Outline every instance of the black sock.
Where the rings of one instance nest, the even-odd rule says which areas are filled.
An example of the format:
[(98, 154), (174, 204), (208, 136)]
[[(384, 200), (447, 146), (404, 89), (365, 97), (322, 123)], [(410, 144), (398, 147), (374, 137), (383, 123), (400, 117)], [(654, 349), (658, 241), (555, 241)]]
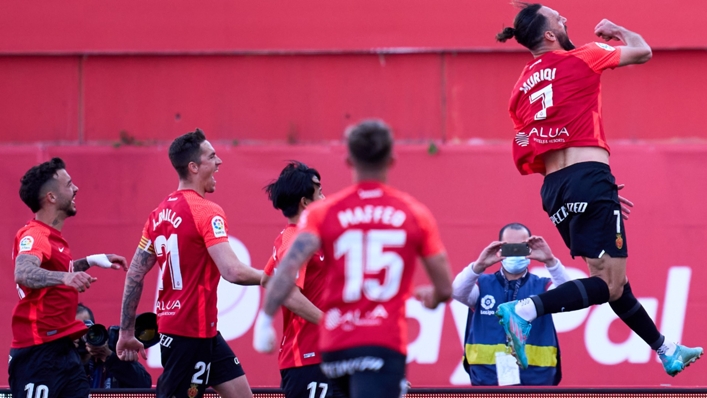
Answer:
[(609, 298), (609, 290), (607, 285), (600, 277), (593, 277), (568, 281), (553, 289), (536, 296), (531, 296), (537, 311), (538, 317), (547, 314), (571, 311), (582, 309), (597, 304), (608, 302)]
[(625, 324), (655, 350), (661, 347), (665, 339), (658, 330), (656, 326), (643, 307), (633, 294), (629, 283), (625, 283), (623, 293), (620, 298), (610, 303), (611, 307), (616, 314)]

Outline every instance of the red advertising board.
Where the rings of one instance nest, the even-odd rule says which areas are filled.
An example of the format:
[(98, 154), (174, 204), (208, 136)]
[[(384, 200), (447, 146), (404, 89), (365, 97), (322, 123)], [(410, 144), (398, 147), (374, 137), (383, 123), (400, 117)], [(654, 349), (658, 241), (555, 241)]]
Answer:
[[(691, 345), (705, 345), (707, 290), (699, 288), (699, 281), (707, 277), (702, 249), (707, 238), (707, 210), (702, 201), (707, 191), (707, 145), (640, 145), (616, 144), (611, 163), (618, 182), (626, 184), (625, 195), (637, 204), (627, 224), (630, 253), (628, 273), (635, 293), (666, 337)], [(177, 187), (176, 175), (169, 164), (165, 146), (141, 147), (63, 146), (0, 146), (0, 166), (5, 171), (0, 178), (4, 206), (0, 207), (0, 252), (6, 253), (4, 264), (4, 287), (0, 292), (4, 304), (0, 318), (0, 347), (10, 348), (10, 312), (18, 299), (13, 282), (13, 265), (9, 258), (14, 233), (32, 216), (17, 197), (20, 176), (32, 165), (58, 155), (66, 161), (70, 175), (80, 188), (77, 198), (78, 215), (65, 223), (64, 233), (76, 258), (98, 252), (118, 253), (130, 258), (135, 251), (146, 216), (159, 201)], [(520, 221), (545, 238), (575, 278), (588, 273), (581, 259), (572, 259), (541, 207), (539, 195), (542, 176), (520, 177), (512, 164), (509, 144), (477, 146), (447, 144), (431, 155), (425, 146), (402, 146), (397, 149), (397, 161), (390, 173), (390, 183), (414, 195), (431, 209), (438, 221), (455, 273), (478, 256), (480, 250), (497, 237), (498, 229), (507, 222)], [(232, 242), (241, 259), (261, 269), (270, 255), (274, 238), (285, 224), (284, 218), (270, 205), (262, 188), (277, 175), (288, 159), (299, 159), (320, 170), (325, 193), (332, 193), (350, 183), (350, 173), (344, 162), (345, 149), (339, 144), (330, 146), (215, 146), (224, 161), (217, 176), (217, 192), (210, 197), (222, 206), (228, 215)], [(700, 361), (675, 379), (665, 375), (654, 353), (619, 321), (607, 305), (557, 316), (556, 320), (563, 357), (563, 386), (688, 386), (707, 385), (704, 363)], [(453, 301), (433, 311), (425, 310), (413, 299), (407, 304), (410, 326), (408, 378), (415, 387), (468, 385), (468, 379), (459, 366), (466, 309)], [(219, 328), (240, 358), (252, 386), (276, 386), (279, 382), (276, 357), (256, 354), (251, 346), (253, 320), (264, 296), (260, 287), (243, 288), (223, 282), (219, 289)], [(94, 310), (98, 324), (118, 324), (124, 276), (122, 271), (90, 270), (99, 280), (79, 299)], [(148, 276), (139, 312), (154, 309), (157, 272)], [(154, 379), (160, 374), (158, 355), (152, 349), (147, 363)], [(428, 283), (421, 268), (416, 273), (416, 284)], [(7, 371), (4, 362), (0, 373)]]
[[(253, 1), (207, 0), (196, 2), (185, 0), (109, 0), (97, 2), (86, 0), (37, 0), (32, 2), (12, 1), (0, 16), (0, 54), (123, 53), (164, 53), (307, 52), (440, 50), (520, 50), (516, 43), (495, 43), (495, 34), (512, 23), (517, 10), (507, 0), (385, 0), (302, 0), (298, 1), (268, 0)], [(642, 34), (656, 49), (704, 49), (707, 38), (694, 32), (707, 12), (707, 3), (701, 0), (682, 0), (678, 3), (655, 0), (610, 0), (576, 1), (547, 0), (542, 3), (558, 10), (567, 18), (572, 38), (580, 43), (593, 38), (593, 28), (604, 17)]]

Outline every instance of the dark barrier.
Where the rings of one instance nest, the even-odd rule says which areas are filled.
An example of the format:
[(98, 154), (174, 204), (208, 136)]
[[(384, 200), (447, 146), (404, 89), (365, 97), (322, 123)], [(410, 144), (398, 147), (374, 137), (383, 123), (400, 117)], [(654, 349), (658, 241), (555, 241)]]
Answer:
[[(553, 398), (557, 397), (576, 398), (647, 398), (658, 397), (662, 398), (703, 397), (707, 398), (707, 388), (559, 388), (537, 387), (497, 387), (492, 388), (413, 388), (407, 393), (407, 398), (462, 398), (472, 396), (476, 398), (511, 398), (515, 397), (532, 398)], [(91, 394), (91, 398), (154, 398), (155, 389), (122, 389), (118, 390), (102, 389), (94, 389)], [(276, 388), (253, 388), (254, 398), (283, 398), (281, 390)], [(0, 398), (12, 398), (9, 390), (0, 388)], [(218, 394), (209, 389), (203, 397), (208, 398), (219, 398)]]

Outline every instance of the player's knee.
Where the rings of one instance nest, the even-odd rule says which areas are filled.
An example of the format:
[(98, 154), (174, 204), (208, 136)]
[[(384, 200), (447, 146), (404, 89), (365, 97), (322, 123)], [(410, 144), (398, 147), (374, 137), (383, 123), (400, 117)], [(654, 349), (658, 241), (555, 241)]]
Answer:
[(615, 282), (609, 283), (608, 282), (610, 296), (609, 297), (609, 302), (612, 302), (617, 300), (621, 298), (624, 292), (624, 285), (623, 281), (620, 283)]

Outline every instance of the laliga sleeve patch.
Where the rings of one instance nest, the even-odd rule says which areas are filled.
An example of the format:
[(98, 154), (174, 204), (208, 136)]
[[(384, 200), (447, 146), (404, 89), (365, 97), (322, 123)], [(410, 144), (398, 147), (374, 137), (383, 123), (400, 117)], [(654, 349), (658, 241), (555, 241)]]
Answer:
[(19, 252), (28, 251), (32, 249), (34, 242), (34, 238), (30, 236), (26, 236), (21, 239), (21, 240), (19, 244)]
[(214, 237), (227, 237), (227, 233), (225, 227), (225, 223), (222, 217), (218, 216), (214, 216), (216, 217), (213, 217), (211, 223), (214, 235)]
[(601, 48), (607, 51), (615, 51), (615, 48), (607, 44), (603, 43), (595, 42), (596, 45)]

